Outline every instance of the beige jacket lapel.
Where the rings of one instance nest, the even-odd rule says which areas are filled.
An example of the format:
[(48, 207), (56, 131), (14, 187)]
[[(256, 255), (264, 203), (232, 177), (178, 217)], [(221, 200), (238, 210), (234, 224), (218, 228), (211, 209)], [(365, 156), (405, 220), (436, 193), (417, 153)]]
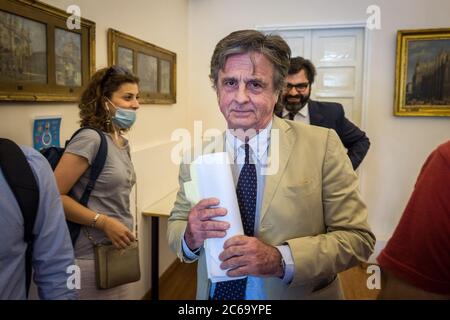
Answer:
[[(273, 121), (269, 151), (270, 163), (273, 164), (278, 161), (278, 171), (275, 167), (274, 173), (266, 176), (266, 179), (264, 191), (263, 201), (261, 209), (261, 214), (260, 218), (262, 223), (264, 217), (267, 212), (276, 190), (284, 173), (292, 151), (292, 147), (296, 140), (294, 133), (290, 126), (284, 120), (274, 117)], [(278, 130), (278, 134), (274, 132), (274, 130)], [(279, 152), (277, 156), (276, 152)]]

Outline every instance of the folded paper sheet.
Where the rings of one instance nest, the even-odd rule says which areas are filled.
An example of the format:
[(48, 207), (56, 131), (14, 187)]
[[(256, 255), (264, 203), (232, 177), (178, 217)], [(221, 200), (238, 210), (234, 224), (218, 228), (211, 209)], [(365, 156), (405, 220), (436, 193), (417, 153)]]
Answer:
[(219, 255), (223, 250), (223, 246), (226, 240), (234, 236), (244, 234), (236, 194), (235, 187), (231, 170), (228, 153), (223, 152), (203, 155), (196, 159), (190, 167), (191, 181), (184, 184), (185, 193), (188, 199), (191, 203), (195, 204), (202, 199), (214, 197), (220, 199), (219, 207), (223, 207), (227, 209), (227, 215), (215, 218), (215, 220), (229, 222), (230, 226), (224, 238), (211, 238), (206, 240), (204, 246), (206, 258), (208, 277), (212, 282), (226, 281), (239, 279), (239, 277), (230, 277), (226, 275), (226, 270), (221, 270), (220, 265)]

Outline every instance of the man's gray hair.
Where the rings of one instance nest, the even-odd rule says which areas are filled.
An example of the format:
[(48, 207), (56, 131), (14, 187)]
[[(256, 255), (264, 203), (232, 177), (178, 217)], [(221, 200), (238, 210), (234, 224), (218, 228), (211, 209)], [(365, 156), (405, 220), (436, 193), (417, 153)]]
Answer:
[(226, 61), (231, 55), (247, 53), (261, 53), (274, 65), (273, 86), (275, 91), (281, 91), (285, 84), (285, 79), (288, 73), (290, 62), (291, 51), (287, 43), (278, 35), (267, 35), (255, 30), (241, 30), (233, 32), (221, 40), (216, 46), (211, 60), (210, 69), (210, 78), (213, 83), (213, 87), (217, 90), (218, 72), (224, 68)]

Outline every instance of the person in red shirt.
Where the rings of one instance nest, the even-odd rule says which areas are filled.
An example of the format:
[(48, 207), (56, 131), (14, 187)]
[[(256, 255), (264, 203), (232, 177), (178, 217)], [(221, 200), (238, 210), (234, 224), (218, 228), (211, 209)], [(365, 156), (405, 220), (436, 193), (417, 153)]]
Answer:
[(429, 156), (424, 164), (416, 182), (415, 187), (407, 206), (393, 235), (377, 259), (382, 269), (382, 287), (378, 299), (450, 299), (450, 140), (434, 150)]

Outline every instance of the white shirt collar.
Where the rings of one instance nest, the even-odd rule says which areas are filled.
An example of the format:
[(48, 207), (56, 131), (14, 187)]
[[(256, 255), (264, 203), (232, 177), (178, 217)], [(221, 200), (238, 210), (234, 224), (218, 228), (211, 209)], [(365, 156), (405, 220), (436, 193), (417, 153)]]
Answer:
[[(305, 105), (297, 114), (301, 115), (304, 118), (308, 118), (309, 114), (309, 110), (308, 105), (310, 103), (306, 103)], [(289, 111), (285, 109), (287, 108), (283, 108), (282, 117), (284, 118), (288, 118), (289, 112)]]
[[(262, 162), (267, 152), (270, 140), (270, 134), (272, 126), (272, 119), (269, 124), (264, 129), (260, 130), (258, 134), (251, 138), (248, 142), (251, 150), (251, 154), (254, 160), (259, 160), (257, 161)], [(226, 131), (226, 147), (227, 151), (235, 163), (240, 152), (245, 152), (242, 146), (245, 142), (239, 139), (231, 133), (231, 132), (228, 128)], [(256, 155), (256, 159), (254, 158)], [(256, 163), (256, 161), (253, 162)]]

